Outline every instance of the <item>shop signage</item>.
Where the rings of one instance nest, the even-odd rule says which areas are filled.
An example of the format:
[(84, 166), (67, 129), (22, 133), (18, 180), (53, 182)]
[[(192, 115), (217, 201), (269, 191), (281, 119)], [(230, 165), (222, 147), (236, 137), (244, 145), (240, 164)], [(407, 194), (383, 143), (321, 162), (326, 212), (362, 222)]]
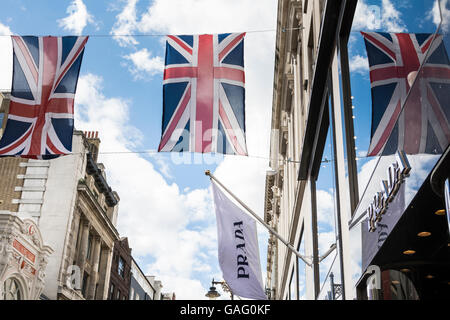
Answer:
[(411, 169), (408, 159), (404, 151), (398, 151), (396, 155), (396, 162), (390, 165), (387, 170), (387, 179), (380, 182), (381, 190), (375, 194), (372, 201), (367, 209), (368, 217), (368, 227), (370, 232), (374, 232), (377, 228), (377, 224), (382, 220), (383, 215), (386, 211), (390, 202), (394, 199), (401, 185), (406, 177), (408, 177)]
[(15, 240), (14, 239), (13, 246), (14, 248), (30, 261), (34, 263), (35, 261), (35, 255), (30, 251), (22, 244), (19, 241)]
[(34, 268), (34, 264), (36, 257), (33, 253), (29, 250), (20, 242), (16, 239), (13, 242), (13, 248), (17, 251), (13, 252), (13, 256), (20, 269), (21, 270), (34, 276), (36, 275), (36, 269)]

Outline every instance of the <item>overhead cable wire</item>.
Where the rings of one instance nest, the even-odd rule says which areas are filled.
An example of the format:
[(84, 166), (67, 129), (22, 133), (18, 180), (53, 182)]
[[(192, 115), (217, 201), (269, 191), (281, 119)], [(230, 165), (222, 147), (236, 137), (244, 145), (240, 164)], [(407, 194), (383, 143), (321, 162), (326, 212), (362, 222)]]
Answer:
[[(75, 35), (78, 36), (87, 36), (91, 38), (109, 38), (132, 37), (164, 37), (168, 35), (175, 34), (177, 33), (169, 33), (165, 34), (159, 33), (152, 33), (130, 34), (113, 34), (93, 34)], [(276, 32), (278, 29), (261, 29), (259, 30), (242, 31), (234, 32), (222, 32), (225, 33), (255, 33)], [(297, 30), (303, 29), (303, 27), (299, 27), (295, 28), (282, 28), (282, 32)], [(18, 34), (11, 34), (7, 35), (3, 34), (0, 37), (7, 37), (16, 35)], [(50, 35), (55, 37), (62, 36), (71, 36), (69, 35)], [(34, 35), (40, 37), (47, 36), (51, 36), (49, 35)], [(191, 35), (199, 35), (197, 34), (188, 34)]]
[[(137, 154), (143, 154), (154, 155), (158, 154), (161, 155), (165, 154), (167, 155), (172, 154), (176, 154), (172, 152), (159, 152), (156, 150), (142, 150), (140, 151), (105, 151), (96, 153), (99, 155), (104, 155)], [(263, 156), (254, 156), (250, 155), (248, 156), (243, 156), (243, 158), (257, 159), (268, 160), (275, 160), (271, 158)], [(290, 159), (278, 159), (279, 162), (292, 163), (301, 163), (297, 160), (293, 160), (289, 158)], [(231, 156), (237, 156), (235, 155), (229, 155), (217, 153), (196, 153), (202, 155), (208, 155)], [(90, 152), (75, 152), (67, 154), (60, 156), (80, 155), (84, 155)], [(329, 163), (335, 161), (333, 160), (324, 159), (321, 163)]]

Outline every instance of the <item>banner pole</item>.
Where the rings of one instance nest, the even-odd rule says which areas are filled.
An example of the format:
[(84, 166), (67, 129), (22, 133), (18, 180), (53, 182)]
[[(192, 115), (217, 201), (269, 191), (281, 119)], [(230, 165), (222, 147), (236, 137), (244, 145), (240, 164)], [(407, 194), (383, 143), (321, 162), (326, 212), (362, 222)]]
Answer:
[(313, 265), (308, 261), (306, 260), (307, 258), (301, 254), (288, 242), (283, 238), (271, 227), (244, 203), (236, 196), (229, 190), (208, 170), (206, 170), (205, 175), (209, 176), (212, 182), (215, 182), (225, 190), (243, 207), (259, 222), (268, 229), (268, 231), (278, 238), (282, 243), (286, 245), (289, 250), (290, 250), (307, 265), (309, 266)]

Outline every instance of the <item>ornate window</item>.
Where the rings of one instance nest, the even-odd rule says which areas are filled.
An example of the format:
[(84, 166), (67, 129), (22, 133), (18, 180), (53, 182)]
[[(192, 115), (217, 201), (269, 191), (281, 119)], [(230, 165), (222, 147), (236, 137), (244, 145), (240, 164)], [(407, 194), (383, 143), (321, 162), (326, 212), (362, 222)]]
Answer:
[(23, 293), (21, 287), (21, 286), (17, 280), (13, 278), (8, 278), (4, 283), (4, 300), (23, 300)]
[(118, 267), (118, 271), (119, 275), (123, 278), (125, 277), (125, 262), (123, 258), (121, 257), (119, 257)]

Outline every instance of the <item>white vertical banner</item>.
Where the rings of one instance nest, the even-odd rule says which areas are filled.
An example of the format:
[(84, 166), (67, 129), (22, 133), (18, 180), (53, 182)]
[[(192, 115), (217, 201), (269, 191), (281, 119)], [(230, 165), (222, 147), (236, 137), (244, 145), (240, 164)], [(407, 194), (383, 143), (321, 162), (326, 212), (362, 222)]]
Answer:
[(218, 236), (218, 252), (219, 262), (224, 278), (231, 290), (233, 294), (246, 298), (260, 300), (267, 300), (263, 287), (256, 225), (255, 220), (245, 213), (224, 194), (216, 184), (212, 182), (213, 193), (216, 212)]

